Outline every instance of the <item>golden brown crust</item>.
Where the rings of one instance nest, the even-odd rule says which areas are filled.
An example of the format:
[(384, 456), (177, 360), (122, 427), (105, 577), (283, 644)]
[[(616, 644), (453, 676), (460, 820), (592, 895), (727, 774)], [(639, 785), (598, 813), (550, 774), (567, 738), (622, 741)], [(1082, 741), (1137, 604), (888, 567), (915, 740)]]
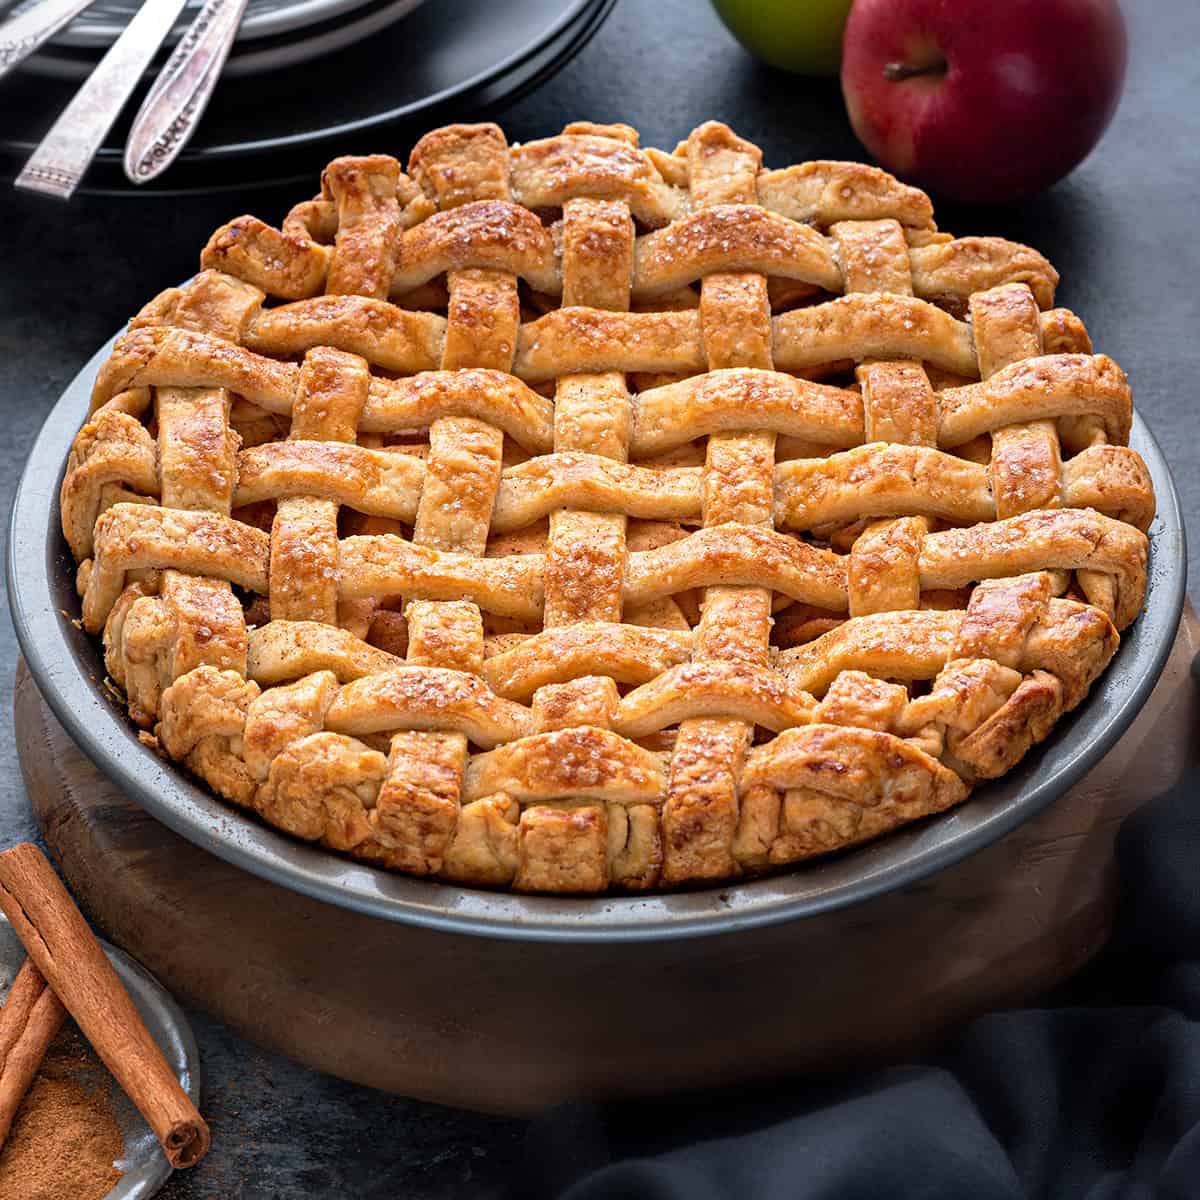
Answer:
[(711, 121), (670, 152), (643, 147), (628, 126), (574, 123), (557, 136), (511, 147), (497, 125), (452, 125), (421, 138), (406, 169), (388, 155), (338, 158), (278, 229), (242, 216), (213, 234), (190, 284), (161, 293), (137, 315), (100, 371), (62, 483), (61, 510), (90, 632), (104, 632), (106, 663), (135, 720), (218, 793), (295, 835), (391, 869), (471, 884), (555, 893), (642, 890), (737, 878), (858, 843), (962, 801), (973, 783), (1005, 773), (1088, 693), (1142, 604), (1154, 496), (1145, 463), (1128, 446), (1132, 393), (1120, 367), (1093, 351), (1082, 321), (1053, 303), (1058, 274), (1036, 250), (999, 239), (939, 233), (927, 197), (872, 166), (828, 161), (766, 170), (757, 147)]

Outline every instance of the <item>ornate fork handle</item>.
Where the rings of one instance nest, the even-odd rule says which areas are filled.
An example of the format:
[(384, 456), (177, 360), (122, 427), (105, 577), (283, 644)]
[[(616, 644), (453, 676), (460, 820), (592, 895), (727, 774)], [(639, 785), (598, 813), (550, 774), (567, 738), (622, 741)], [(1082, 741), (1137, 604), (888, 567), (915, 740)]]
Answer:
[(189, 140), (209, 101), (238, 30), (247, 0), (208, 0), (183, 36), (147, 95), (133, 123), (125, 149), (124, 168), (127, 176), (134, 184), (147, 182), (165, 171)]
[(91, 5), (95, 0), (44, 0), (33, 8), (0, 24), (0, 78)]

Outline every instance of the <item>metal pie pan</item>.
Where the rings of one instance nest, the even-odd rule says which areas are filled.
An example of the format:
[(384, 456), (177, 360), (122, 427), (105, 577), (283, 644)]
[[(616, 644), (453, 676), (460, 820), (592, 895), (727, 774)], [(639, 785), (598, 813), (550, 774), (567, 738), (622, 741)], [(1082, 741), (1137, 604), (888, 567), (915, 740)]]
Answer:
[[(120, 950), (102, 941), (101, 945), (159, 1049), (190, 1099), (199, 1106), (201, 1081), (198, 1050), (190, 1025), (175, 1001), (141, 965)], [(173, 1171), (155, 1135), (116, 1081), (101, 1065), (81, 1081), (90, 1089), (93, 1084), (103, 1090), (124, 1140), (121, 1158), (117, 1161), (123, 1175), (103, 1200), (146, 1200), (158, 1193)], [(6, 918), (0, 915), (0, 1003), (26, 958), (26, 951)]]
[(98, 642), (72, 623), (79, 614), (74, 563), (60, 532), (58, 491), (68, 450), (87, 409), (92, 379), (111, 349), (111, 341), (85, 366), (52, 410), (32, 449), (13, 503), (7, 581), (18, 640), (35, 680), (59, 720), (89, 757), (135, 801), (183, 837), (227, 861), (296, 892), (377, 917), (460, 933), (513, 939), (580, 941), (650, 940), (723, 933), (817, 915), (911, 884), (994, 842), (1050, 804), (1100, 761), (1139, 713), (1166, 662), (1181, 615), (1186, 579), (1185, 539), (1178, 499), (1161, 450), (1136, 413), (1130, 443), (1145, 457), (1157, 495), (1158, 514), (1152, 526), (1145, 611), (1123, 637), (1119, 652), (1082, 705), (1059, 722), (1049, 739), (1003, 779), (980, 787), (961, 806), (860, 847), (759, 880), (680, 893), (632, 897), (565, 898), (497, 893), (416, 879), (364, 865), (284, 835), (229, 805), (139, 743), (124, 709), (103, 686), (105, 671)]

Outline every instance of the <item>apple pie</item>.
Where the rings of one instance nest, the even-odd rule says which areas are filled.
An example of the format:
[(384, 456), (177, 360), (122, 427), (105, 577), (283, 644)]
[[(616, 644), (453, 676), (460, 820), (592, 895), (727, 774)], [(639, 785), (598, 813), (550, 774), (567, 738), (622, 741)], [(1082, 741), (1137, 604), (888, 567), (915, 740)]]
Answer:
[(1005, 774), (1085, 696), (1142, 606), (1154, 494), (1144, 461), (1128, 445), (1132, 394), (1121, 368), (1093, 350), (1081, 320), (1053, 303), (1058, 274), (1036, 250), (1001, 239), (940, 233), (925, 194), (868, 165), (825, 160), (766, 170), (759, 149), (718, 122), (701, 125), (671, 152), (643, 148), (631, 127), (574, 122), (559, 136), (512, 146), (495, 124), (446, 126), (420, 140), (406, 167), (387, 155), (338, 158), (279, 228), (243, 215), (214, 233), (189, 284), (160, 293), (131, 322), (96, 377), (89, 416), (72, 447), (60, 496), (63, 531), (76, 560), (85, 629), (103, 636), (106, 667), (146, 738), (233, 804), (292, 834), (389, 869), (474, 885), (563, 894), (662, 889), (743, 878), (859, 843), (962, 802), (976, 783)]

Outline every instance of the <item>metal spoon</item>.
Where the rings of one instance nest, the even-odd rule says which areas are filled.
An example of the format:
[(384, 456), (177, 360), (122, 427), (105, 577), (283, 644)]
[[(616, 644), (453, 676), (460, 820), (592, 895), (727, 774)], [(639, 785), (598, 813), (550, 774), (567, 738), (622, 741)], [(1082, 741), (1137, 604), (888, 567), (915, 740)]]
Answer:
[(240, 26), (248, 0), (208, 0), (181, 39), (147, 95), (133, 123), (125, 148), (124, 168), (127, 178), (136, 185), (156, 178), (169, 167), (190, 138), (211, 97)]

